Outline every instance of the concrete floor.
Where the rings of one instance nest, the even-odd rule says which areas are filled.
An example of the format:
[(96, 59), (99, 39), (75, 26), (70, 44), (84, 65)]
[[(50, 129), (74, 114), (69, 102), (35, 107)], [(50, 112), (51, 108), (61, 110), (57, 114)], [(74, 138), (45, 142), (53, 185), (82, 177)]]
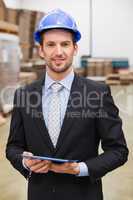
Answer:
[[(130, 152), (129, 156), (129, 160), (126, 165), (125, 165), (114, 171), (110, 173), (103, 178), (103, 187), (105, 200), (133, 200), (133, 85), (129, 86), (115, 86), (111, 87), (113, 97), (114, 97), (115, 102), (119, 108), (120, 110), (120, 115), (123, 121), (123, 128), (128, 145)], [(1, 127), (0, 128), (0, 200), (26, 200), (27, 181), (15, 170), (13, 169), (9, 163), (5, 158), (5, 145), (7, 140), (9, 128), (10, 121), (10, 117), (7, 124)]]

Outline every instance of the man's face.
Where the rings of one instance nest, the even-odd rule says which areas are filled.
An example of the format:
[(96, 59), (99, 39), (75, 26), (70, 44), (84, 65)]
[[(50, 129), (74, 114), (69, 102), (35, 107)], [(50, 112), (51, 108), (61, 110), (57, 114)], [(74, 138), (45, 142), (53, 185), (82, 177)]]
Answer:
[(50, 71), (56, 72), (57, 73), (61, 73), (65, 72), (71, 67), (73, 60), (73, 56), (76, 55), (77, 51), (77, 46), (76, 42), (74, 45), (72, 38), (72, 33), (69, 32), (61, 29), (53, 29), (48, 31), (43, 34), (43, 41), (39, 51), (40, 56), (43, 57), (46, 62), (46, 64)]

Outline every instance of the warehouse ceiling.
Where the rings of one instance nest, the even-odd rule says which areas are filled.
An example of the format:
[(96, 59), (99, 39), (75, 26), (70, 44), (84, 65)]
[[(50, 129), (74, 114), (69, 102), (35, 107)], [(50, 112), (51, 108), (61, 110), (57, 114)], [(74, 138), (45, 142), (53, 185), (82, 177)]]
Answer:
[(82, 0), (78, 0), (78, 4), (77, 5), (77, 0), (74, 0), (70, 2), (72, 3), (67, 2), (71, 0), (67, 0), (37, 0), (38, 1), (32, 0), (3, 0), (4, 4), (5, 2), (6, 7), (14, 9), (26, 9), (33, 10), (44, 11), (46, 12), (52, 9), (59, 8), (61, 8), (67, 10), (75, 10), (75, 6), (76, 4), (76, 8), (77, 10), (80, 6), (80, 11), (81, 9), (81, 4), (83, 7), (84, 9), (84, 5), (89, 5), (89, 1), (88, 0), (84, 0), (84, 4), (83, 6), (83, 2)]

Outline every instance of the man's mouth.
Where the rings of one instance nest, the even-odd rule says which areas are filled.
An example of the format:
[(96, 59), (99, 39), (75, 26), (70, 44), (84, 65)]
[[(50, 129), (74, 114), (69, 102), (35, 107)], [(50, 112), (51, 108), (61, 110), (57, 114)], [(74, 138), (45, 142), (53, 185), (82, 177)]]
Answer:
[(60, 64), (66, 60), (64, 59), (53, 59), (53, 60), (56, 64)]

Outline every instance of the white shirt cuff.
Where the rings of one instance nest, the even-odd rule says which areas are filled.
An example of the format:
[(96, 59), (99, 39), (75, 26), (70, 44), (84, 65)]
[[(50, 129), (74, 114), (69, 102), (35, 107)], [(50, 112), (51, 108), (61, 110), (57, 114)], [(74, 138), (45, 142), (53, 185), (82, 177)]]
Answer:
[(80, 162), (79, 164), (79, 168), (80, 172), (77, 176), (89, 176), (88, 167), (87, 166), (84, 162)]
[(25, 159), (22, 159), (22, 163), (23, 167), (29, 171), (30, 171), (29, 168), (25, 165), (24, 160)]

